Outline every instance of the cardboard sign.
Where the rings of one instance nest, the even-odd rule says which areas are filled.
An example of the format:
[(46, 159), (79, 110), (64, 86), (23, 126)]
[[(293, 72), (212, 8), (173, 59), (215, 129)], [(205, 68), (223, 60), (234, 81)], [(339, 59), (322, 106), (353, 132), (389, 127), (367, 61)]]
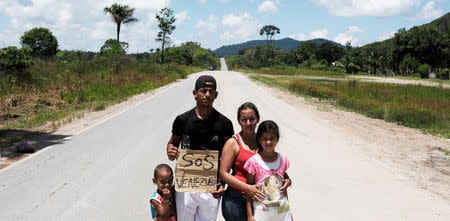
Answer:
[(209, 192), (217, 190), (217, 180), (218, 168), (219, 152), (210, 150), (197, 150), (179, 149), (179, 155), (177, 159), (176, 165), (175, 184), (175, 190), (179, 192)]

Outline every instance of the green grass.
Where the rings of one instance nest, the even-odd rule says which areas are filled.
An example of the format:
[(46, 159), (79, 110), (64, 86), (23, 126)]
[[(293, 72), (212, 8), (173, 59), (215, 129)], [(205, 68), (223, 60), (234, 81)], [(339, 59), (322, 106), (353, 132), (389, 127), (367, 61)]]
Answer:
[(275, 78), (270, 78), (262, 76), (253, 76), (252, 78), (269, 84), (288, 89), (288, 90), (299, 94), (318, 98), (322, 100), (331, 100), (337, 105), (373, 118), (382, 119), (389, 122), (395, 122), (402, 125), (423, 130), (425, 132), (450, 138), (450, 89), (446, 89), (442, 87), (430, 87), (418, 85), (385, 84), (381, 83), (369, 83), (350, 80), (346, 82), (329, 80), (314, 80), (290, 79), (281, 77)]
[[(189, 74), (201, 71), (198, 67), (173, 64), (166, 64), (162, 65), (149, 62), (145, 60), (139, 60), (128, 57), (98, 57), (86, 59), (76, 59), (72, 61), (38, 61), (36, 65), (27, 70), (29, 78), (25, 79), (0, 79), (0, 114), (0, 130), (26, 129), (42, 125), (49, 122), (57, 127), (63, 123), (79, 116), (81, 112), (102, 110), (111, 105), (121, 102), (134, 95), (152, 90), (182, 78), (186, 78)], [(19, 116), (12, 118), (7, 116)]]
[(344, 73), (346, 72), (338, 71), (316, 70), (300, 68), (291, 67), (287, 66), (280, 66), (278, 67), (270, 68), (250, 69), (246, 69), (240, 70), (247, 73), (254, 73), (272, 75), (301, 75), (310, 76), (331, 77), (343, 77), (344, 79), (348, 75)]

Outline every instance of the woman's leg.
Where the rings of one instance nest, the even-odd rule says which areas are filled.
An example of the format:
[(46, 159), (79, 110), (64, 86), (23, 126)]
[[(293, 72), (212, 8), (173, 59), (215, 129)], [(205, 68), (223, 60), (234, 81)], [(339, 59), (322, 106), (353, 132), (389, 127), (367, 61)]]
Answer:
[(247, 221), (246, 208), (245, 199), (245, 195), (242, 193), (236, 192), (229, 189), (228, 188), (225, 192), (224, 196), (222, 198), (222, 214), (225, 220), (228, 221)]

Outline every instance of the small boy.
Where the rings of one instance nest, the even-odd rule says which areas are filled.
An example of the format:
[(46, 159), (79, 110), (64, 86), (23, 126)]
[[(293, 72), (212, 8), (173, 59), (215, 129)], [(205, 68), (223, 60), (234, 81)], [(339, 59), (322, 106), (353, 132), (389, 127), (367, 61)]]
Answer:
[(157, 185), (157, 190), (152, 196), (150, 200), (152, 216), (153, 220), (158, 221), (176, 221), (176, 211), (175, 196), (173, 186), (173, 172), (170, 166), (166, 164), (159, 164), (154, 170), (154, 174), (153, 183)]

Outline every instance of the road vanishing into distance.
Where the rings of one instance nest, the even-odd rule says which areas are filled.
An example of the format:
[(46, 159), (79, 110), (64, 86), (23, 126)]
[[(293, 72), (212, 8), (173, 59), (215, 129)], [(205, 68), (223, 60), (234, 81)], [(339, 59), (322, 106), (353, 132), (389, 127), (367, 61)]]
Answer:
[[(255, 103), (259, 109), (263, 120), (272, 119), (280, 125), (281, 139), (277, 147), (279, 152), (287, 155), (291, 163), (288, 171), (294, 183), (288, 190), (291, 209), (295, 220), (389, 221), (412, 220), (428, 221), (435, 220), (450, 220), (450, 206), (449, 202), (413, 185), (407, 185), (386, 168), (378, 166), (361, 153), (350, 148), (342, 138), (318, 120), (313, 119), (300, 110), (273, 95), (250, 80), (245, 75), (225, 69), (198, 73), (166, 87), (137, 105), (87, 129), (73, 135), (60, 144), (50, 146), (19, 162), (0, 171), (0, 221), (19, 220), (151, 220), (149, 198), (156, 189), (152, 182), (153, 168), (160, 163), (175, 164), (167, 159), (165, 148), (171, 134), (171, 128), (174, 117), (195, 106), (192, 92), (196, 78), (202, 74), (211, 74), (217, 79), (219, 95), (213, 106), (233, 121), (235, 132), (240, 130), (236, 117), (236, 112), (239, 105), (247, 101)], [(224, 220), (220, 213), (217, 220)]]

